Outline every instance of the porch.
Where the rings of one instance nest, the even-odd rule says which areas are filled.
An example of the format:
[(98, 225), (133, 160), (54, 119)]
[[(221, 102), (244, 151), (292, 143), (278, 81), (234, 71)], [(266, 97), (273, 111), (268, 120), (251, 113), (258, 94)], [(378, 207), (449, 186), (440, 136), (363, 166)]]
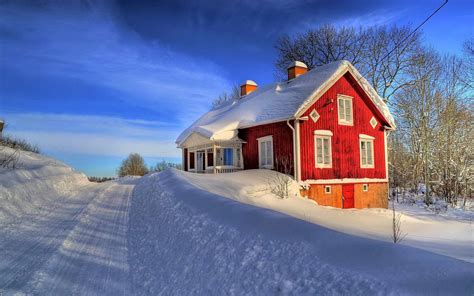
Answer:
[(186, 165), (185, 166), (186, 170), (190, 172), (201, 173), (212, 173), (216, 174), (223, 173), (228, 173), (243, 170), (244, 166), (243, 167), (242, 145), (243, 141), (239, 140), (232, 140), (234, 141), (216, 142), (212, 142), (204, 144), (186, 147), (183, 150), (183, 159)]

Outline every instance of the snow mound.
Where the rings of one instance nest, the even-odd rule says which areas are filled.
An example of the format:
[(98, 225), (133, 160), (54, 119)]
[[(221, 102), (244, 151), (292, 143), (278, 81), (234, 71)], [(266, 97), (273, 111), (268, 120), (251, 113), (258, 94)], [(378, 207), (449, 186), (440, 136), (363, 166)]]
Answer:
[[(411, 294), (442, 294), (463, 295), (474, 289), (472, 264), (407, 246), (345, 234), (264, 208), (251, 206), (231, 199), (269, 205), (281, 203), (282, 207), (290, 206), (294, 198), (268, 200), (268, 194), (259, 194), (260, 190), (248, 193), (260, 181), (252, 181), (237, 191), (227, 185), (239, 188), (255, 176), (255, 172), (249, 172), (251, 176), (244, 178), (245, 174), (225, 174), (218, 176), (199, 176), (173, 170), (151, 174), (140, 179), (133, 192), (129, 224), (129, 261), (134, 292), (139, 295), (313, 295), (388, 295)], [(228, 199), (195, 185), (205, 179), (221, 193), (227, 192)], [(230, 178), (239, 184), (233, 186)]]
[[(86, 186), (90, 184), (87, 178), (84, 174), (75, 171), (70, 167), (54, 159), (35, 153), (23, 151), (18, 151), (19, 157), (16, 168), (0, 168), (0, 225), (4, 225), (21, 221), (21, 216), (37, 214), (41, 212), (47, 212), (49, 207), (59, 198), (63, 198), (71, 195), (83, 186)], [(15, 152), (11, 148), (0, 146), (0, 159)]]

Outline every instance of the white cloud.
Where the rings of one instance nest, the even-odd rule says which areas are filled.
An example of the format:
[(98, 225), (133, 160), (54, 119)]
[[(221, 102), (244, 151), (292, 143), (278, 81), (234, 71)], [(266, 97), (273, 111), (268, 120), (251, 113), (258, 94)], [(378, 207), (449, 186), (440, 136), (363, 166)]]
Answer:
[(6, 133), (25, 139), (37, 145), (43, 150), (51, 154), (58, 153), (64, 153), (90, 155), (124, 156), (132, 152), (137, 152), (147, 157), (178, 157), (180, 153), (173, 142), (180, 128), (163, 122), (127, 119), (115, 117), (59, 114), (25, 113), (7, 113), (5, 117), (8, 126)]

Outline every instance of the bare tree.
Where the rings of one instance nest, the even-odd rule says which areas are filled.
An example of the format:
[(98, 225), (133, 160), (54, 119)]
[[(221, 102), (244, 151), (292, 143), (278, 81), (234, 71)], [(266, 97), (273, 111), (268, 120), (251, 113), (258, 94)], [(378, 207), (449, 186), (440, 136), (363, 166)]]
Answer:
[(148, 171), (146, 165), (145, 167), (144, 159), (137, 153), (131, 153), (127, 158), (123, 160), (118, 172), (119, 177), (128, 176), (128, 175), (135, 176), (141, 176), (145, 175)]
[[(382, 97), (388, 101), (400, 88), (413, 82), (405, 74), (407, 69), (413, 62), (413, 57), (420, 47), (420, 36), (416, 33), (406, 39), (412, 31), (409, 27), (392, 27), (380, 26), (365, 28), (344, 27), (338, 28), (332, 25), (325, 25), (308, 31), (293, 38), (286, 36), (280, 37), (275, 46), (277, 53), (276, 67), (280, 74), (285, 74), (290, 63), (296, 60), (304, 62), (310, 70), (315, 67), (339, 60), (348, 60), (360, 70)], [(401, 40), (406, 40), (402, 45), (398, 46)], [(391, 50), (391, 54), (386, 56)]]
[(240, 88), (238, 85), (234, 85), (230, 91), (221, 93), (212, 103), (212, 108), (216, 108), (220, 107), (226, 103), (231, 102), (237, 100), (240, 96)]

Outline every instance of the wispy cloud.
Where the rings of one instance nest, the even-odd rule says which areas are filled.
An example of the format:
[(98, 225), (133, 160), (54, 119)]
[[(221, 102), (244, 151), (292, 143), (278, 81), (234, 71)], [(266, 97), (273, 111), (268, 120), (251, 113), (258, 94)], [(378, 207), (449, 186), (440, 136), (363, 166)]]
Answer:
[(5, 116), (8, 126), (7, 133), (24, 138), (40, 146), (42, 150), (50, 154), (61, 153), (77, 154), (82, 155), (125, 156), (133, 151), (148, 157), (175, 157), (180, 155), (174, 143), (174, 139), (180, 127), (173, 126), (166, 122), (124, 119), (116, 117), (100, 116), (91, 116), (60, 114), (28, 113), (10, 113)]
[[(0, 10), (0, 35), (2, 39), (2, 58), (9, 62), (3, 63), (4, 71), (29, 72), (36, 72), (43, 76), (57, 77), (58, 79), (71, 78), (92, 85), (97, 85), (118, 92), (120, 100), (154, 110), (177, 110), (176, 106), (186, 104), (193, 110), (209, 106), (209, 100), (228, 87), (229, 83), (222, 77), (221, 69), (210, 62), (199, 60), (170, 50), (156, 41), (144, 40), (126, 28), (114, 14), (111, 5), (68, 5), (56, 3), (52, 5), (20, 7), (4, 5)], [(179, 113), (175, 115), (182, 120), (184, 115)]]

